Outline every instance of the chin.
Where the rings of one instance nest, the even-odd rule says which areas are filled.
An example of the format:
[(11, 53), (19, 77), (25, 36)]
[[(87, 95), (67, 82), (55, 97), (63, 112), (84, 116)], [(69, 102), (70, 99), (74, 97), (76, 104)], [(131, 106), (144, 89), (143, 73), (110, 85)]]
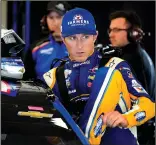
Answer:
[(114, 47), (118, 45), (114, 43), (113, 43), (110, 44)]
[(88, 59), (86, 58), (77, 58), (76, 61), (79, 62), (84, 62)]

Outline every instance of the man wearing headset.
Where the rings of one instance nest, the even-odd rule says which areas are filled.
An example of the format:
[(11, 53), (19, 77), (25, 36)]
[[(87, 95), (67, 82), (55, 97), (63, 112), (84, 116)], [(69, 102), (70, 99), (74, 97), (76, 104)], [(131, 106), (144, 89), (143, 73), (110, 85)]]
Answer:
[(70, 9), (70, 5), (66, 2), (64, 2), (52, 1), (48, 3), (47, 8), (46, 14), (43, 17), (41, 21), (41, 23), (42, 33), (47, 36), (43, 38), (32, 44), (28, 51), (24, 60), (25, 67), (26, 71), (24, 75), (25, 80), (26, 79), (31, 78), (36, 78), (41, 80), (43, 79), (42, 75), (50, 69), (52, 65), (53, 60), (56, 58), (62, 58), (68, 55), (66, 48), (62, 41), (61, 36), (61, 32), (60, 27), (61, 29), (61, 23), (63, 15)]
[(54, 93), (59, 99), (70, 113), (79, 116), (75, 121), (80, 127), (92, 145), (96, 144), (121, 145), (137, 145), (137, 137), (132, 130), (132, 128), (145, 122), (149, 119), (154, 116), (154, 112), (155, 104), (150, 99), (148, 94), (133, 75), (129, 66), (124, 60), (116, 57), (111, 58), (110, 60), (101, 66), (102, 60), (104, 60), (100, 52), (94, 49), (94, 44), (98, 34), (93, 16), (89, 11), (81, 8), (76, 8), (67, 12), (64, 16), (62, 22), (62, 39), (68, 50), (70, 59), (60, 66), (49, 71), (43, 76), (48, 86), (52, 89)]
[[(147, 71), (151, 71), (149, 70), (145, 70), (146, 66), (145, 62), (143, 62), (143, 57), (141, 53), (140, 53), (143, 48), (140, 43), (142, 38), (143, 38), (143, 33), (141, 23), (141, 21), (139, 17), (134, 11), (123, 10), (121, 11), (116, 11), (110, 14), (109, 18), (110, 22), (108, 33), (109, 37), (112, 47), (117, 48), (119, 48), (120, 52), (121, 53), (117, 56), (127, 61), (133, 70), (134, 75), (135, 75), (143, 86), (154, 99), (153, 94), (154, 96), (154, 94), (152, 90), (154, 90), (154, 83), (152, 89), (150, 85), (150, 79), (148, 79), (148, 76)], [(148, 58), (150, 59), (151, 63), (151, 67), (155, 67), (152, 65), (152, 61), (149, 56)], [(144, 52), (146, 53), (145, 49)], [(155, 78), (154, 76), (153, 80)]]

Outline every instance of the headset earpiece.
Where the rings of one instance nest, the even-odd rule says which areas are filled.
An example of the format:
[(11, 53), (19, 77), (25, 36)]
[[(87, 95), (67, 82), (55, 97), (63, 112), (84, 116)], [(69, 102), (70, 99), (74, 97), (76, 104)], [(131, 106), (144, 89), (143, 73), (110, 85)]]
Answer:
[(128, 33), (127, 36), (129, 42), (140, 42), (142, 39), (144, 35), (144, 32), (139, 28), (130, 28), (127, 33)]
[(48, 29), (46, 19), (48, 17), (45, 16), (44, 15), (40, 21), (40, 25), (43, 32), (48, 31)]

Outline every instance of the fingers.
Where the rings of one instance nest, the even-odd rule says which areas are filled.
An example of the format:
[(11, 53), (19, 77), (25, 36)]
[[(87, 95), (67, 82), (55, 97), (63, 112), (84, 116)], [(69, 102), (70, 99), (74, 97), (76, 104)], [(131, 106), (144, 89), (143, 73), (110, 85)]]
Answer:
[(107, 126), (107, 118), (109, 115), (110, 114), (113, 112), (109, 112), (105, 114), (104, 115), (103, 120), (103, 124), (106, 124)]
[(123, 121), (123, 119), (122, 118), (118, 118), (117, 121), (116, 119), (112, 125), (112, 129), (113, 128), (118, 126), (119, 127), (123, 126), (121, 125)]
[(120, 115), (117, 111), (113, 111), (115, 112), (110, 113), (107, 117), (106, 125), (110, 127), (112, 127), (113, 123), (120, 117)]
[(116, 126), (121, 127), (126, 127), (128, 124), (127, 120), (121, 115), (123, 114), (121, 114), (117, 111), (111, 111), (113, 112), (106, 113), (103, 118), (103, 123), (108, 126), (111, 127), (118, 127)]

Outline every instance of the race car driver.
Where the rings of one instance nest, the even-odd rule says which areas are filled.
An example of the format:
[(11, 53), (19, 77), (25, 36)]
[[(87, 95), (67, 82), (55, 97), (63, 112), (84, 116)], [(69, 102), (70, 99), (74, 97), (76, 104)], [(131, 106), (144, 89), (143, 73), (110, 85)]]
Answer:
[[(54, 68), (46, 73), (43, 76), (48, 86), (52, 89), (54, 93), (62, 102), (71, 114), (79, 115), (79, 118), (75, 119), (75, 120), (80, 127), (91, 144), (112, 145), (138, 145), (137, 136), (134, 131), (137, 125), (141, 125), (142, 124), (154, 116), (155, 104), (150, 98), (148, 94), (138, 81), (133, 75), (129, 66), (124, 60), (116, 57), (111, 58), (104, 66), (102, 61), (103, 59), (99, 51), (94, 51), (94, 43), (96, 40), (98, 34), (93, 16), (89, 11), (81, 8), (76, 8), (69, 11), (64, 15), (62, 23), (62, 35), (64, 43), (68, 50), (70, 60), (66, 62), (58, 68)], [(61, 85), (63, 85), (63, 80), (59, 80), (61, 75), (62, 68), (63, 68), (63, 72), (66, 90), (61, 89)]]

